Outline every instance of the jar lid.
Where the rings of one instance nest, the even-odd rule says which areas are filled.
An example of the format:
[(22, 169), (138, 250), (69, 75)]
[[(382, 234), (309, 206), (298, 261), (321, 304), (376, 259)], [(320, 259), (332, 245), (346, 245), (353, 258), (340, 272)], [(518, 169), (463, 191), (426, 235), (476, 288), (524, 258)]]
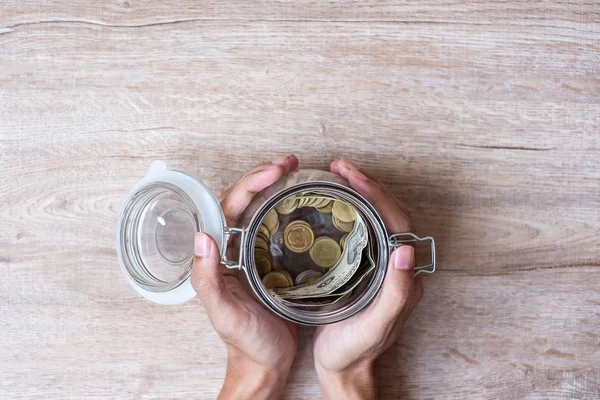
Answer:
[(214, 238), (223, 256), (225, 252), (225, 219), (219, 202), (205, 184), (183, 173), (168, 169), (164, 162), (156, 161), (150, 167), (147, 175), (133, 187), (120, 212), (117, 224), (117, 250), (120, 264), (124, 274), (137, 292), (147, 299), (160, 304), (178, 304), (189, 300), (196, 295), (191, 283), (190, 276), (193, 261), (194, 239), (196, 232), (205, 232)]

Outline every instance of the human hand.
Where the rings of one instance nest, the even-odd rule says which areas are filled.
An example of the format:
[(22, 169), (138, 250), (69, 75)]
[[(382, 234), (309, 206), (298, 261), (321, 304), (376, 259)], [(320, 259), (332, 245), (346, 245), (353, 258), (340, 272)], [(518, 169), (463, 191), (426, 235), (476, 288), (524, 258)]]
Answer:
[[(361, 398), (375, 398), (376, 392), (373, 371), (374, 361), (398, 339), (401, 329), (423, 295), (423, 287), (420, 277), (414, 278), (414, 249), (410, 246), (402, 246), (393, 251), (390, 257), (387, 273), (379, 294), (367, 308), (349, 319), (333, 324), (316, 328), (313, 341), (315, 364), (324, 398), (344, 398), (348, 399)], [(360, 171), (356, 165), (344, 158), (331, 163), (330, 170), (348, 180), (352, 188), (365, 197), (377, 210), (383, 219), (390, 233), (411, 232), (412, 226), (407, 209), (376, 177)]]
[[(226, 345), (228, 353), (227, 370), (225, 381), (219, 398), (256, 399), (278, 398), (284, 387), (290, 367), (297, 350), (297, 333), (296, 326), (278, 317), (258, 304), (238, 280), (237, 271), (230, 270), (221, 264), (219, 249), (214, 240), (208, 234), (198, 233), (195, 239), (195, 257), (191, 277), (192, 285), (198, 294), (215, 329)], [(256, 193), (271, 185), (283, 175), (297, 168), (299, 159), (292, 155), (281, 160), (259, 164), (223, 194), (221, 204), (228, 226), (235, 226), (244, 211)]]

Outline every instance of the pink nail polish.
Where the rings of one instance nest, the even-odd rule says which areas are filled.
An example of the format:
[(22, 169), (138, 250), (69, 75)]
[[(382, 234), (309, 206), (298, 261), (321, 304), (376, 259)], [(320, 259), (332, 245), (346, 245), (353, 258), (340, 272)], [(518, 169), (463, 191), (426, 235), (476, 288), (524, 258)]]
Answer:
[(352, 170), (352, 172), (356, 178), (363, 181), (367, 181), (368, 179), (367, 177), (358, 170)]
[(404, 270), (410, 270), (413, 268), (414, 256), (414, 249), (410, 246), (402, 246), (395, 250), (392, 255), (392, 264), (395, 269)]
[(206, 234), (199, 232), (201, 233), (196, 233), (195, 237), (194, 250), (195, 255), (199, 257), (205, 258), (209, 256), (211, 251), (211, 243), (209, 238)]

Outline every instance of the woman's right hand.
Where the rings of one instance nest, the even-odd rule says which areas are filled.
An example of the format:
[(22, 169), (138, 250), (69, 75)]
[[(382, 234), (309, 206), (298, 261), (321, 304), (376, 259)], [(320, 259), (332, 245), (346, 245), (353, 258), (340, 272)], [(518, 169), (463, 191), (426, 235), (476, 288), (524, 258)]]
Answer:
[[(375, 398), (376, 392), (373, 371), (374, 361), (397, 340), (404, 324), (420, 300), (423, 294), (423, 287), (420, 277), (414, 278), (414, 249), (410, 246), (401, 246), (392, 252), (384, 282), (378, 295), (368, 307), (350, 319), (333, 324), (316, 328), (313, 341), (315, 364), (324, 398), (361, 398)], [(351, 187), (365, 197), (377, 210), (383, 219), (390, 234), (394, 233), (411, 232), (412, 226), (406, 207), (375, 177), (362, 171), (353, 163), (348, 160), (341, 159), (332, 162), (330, 168), (332, 172), (340, 175), (349, 181)]]

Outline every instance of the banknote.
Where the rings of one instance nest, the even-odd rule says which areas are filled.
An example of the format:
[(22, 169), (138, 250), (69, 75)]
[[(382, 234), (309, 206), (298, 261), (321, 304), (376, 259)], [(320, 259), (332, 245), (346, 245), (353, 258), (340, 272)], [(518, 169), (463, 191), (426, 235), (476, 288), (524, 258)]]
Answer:
[(368, 243), (368, 233), (366, 225), (361, 215), (357, 212), (355, 222), (352, 230), (347, 237), (342, 255), (336, 264), (324, 275), (314, 282), (290, 288), (282, 288), (274, 290), (274, 294), (279, 297), (289, 298), (317, 297), (332, 293), (347, 283), (353, 277), (361, 263), (361, 259), (362, 251)]

